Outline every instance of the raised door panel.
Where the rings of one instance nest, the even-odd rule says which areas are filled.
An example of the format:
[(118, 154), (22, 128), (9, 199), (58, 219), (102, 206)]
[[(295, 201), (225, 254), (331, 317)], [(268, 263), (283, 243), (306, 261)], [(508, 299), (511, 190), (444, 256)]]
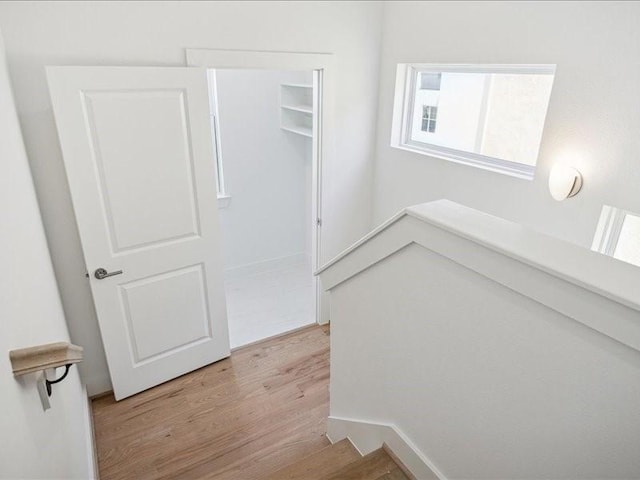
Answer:
[(212, 332), (204, 270), (201, 264), (135, 281), (120, 286), (123, 314), (126, 324), (129, 341), (129, 350), (134, 366), (150, 362), (210, 339)]
[(187, 123), (185, 99), (183, 90), (169, 90), (143, 91), (116, 91), (88, 92), (84, 94), (86, 122), (90, 135), (91, 147), (113, 253), (149, 246), (157, 246), (162, 243), (199, 235), (198, 215), (193, 176), (194, 169)]

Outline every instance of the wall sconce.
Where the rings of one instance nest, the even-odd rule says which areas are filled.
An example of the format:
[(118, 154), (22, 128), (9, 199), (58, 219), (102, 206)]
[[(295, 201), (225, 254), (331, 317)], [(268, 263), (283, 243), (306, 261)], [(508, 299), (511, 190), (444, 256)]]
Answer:
[(581, 173), (574, 168), (564, 165), (557, 165), (552, 168), (549, 177), (549, 188), (551, 195), (555, 200), (560, 201), (564, 200), (577, 194), (581, 189), (583, 181)]

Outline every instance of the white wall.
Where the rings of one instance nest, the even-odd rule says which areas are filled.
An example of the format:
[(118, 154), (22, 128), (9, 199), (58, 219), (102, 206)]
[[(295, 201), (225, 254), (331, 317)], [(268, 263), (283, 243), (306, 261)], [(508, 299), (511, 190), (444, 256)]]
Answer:
[(76, 368), (72, 368), (67, 379), (54, 387), (50, 410), (43, 412), (35, 382), (35, 375), (29, 375), (16, 379), (12, 376), (8, 350), (59, 341), (69, 341), (68, 332), (56, 284), (11, 91), (2, 42), (0, 37), (0, 130), (2, 134), (0, 145), (0, 203), (3, 207), (0, 213), (0, 265), (4, 273), (0, 278), (0, 315), (2, 326), (0, 337), (0, 385), (2, 412), (0, 416), (0, 478), (88, 478), (93, 476), (89, 439), (87, 398)]
[[(640, 422), (638, 418), (640, 354), (625, 350), (611, 340), (577, 324), (566, 317), (415, 245), (399, 253), (393, 261), (382, 262), (352, 281), (344, 283), (331, 293), (332, 315), (331, 416), (395, 424), (449, 479), (544, 478), (638, 478), (640, 467), (637, 451), (640, 440)], [(450, 295), (453, 287), (459, 295)]]
[(339, 164), (324, 166), (325, 198), (330, 200), (324, 206), (323, 258), (329, 258), (369, 229), (371, 221), (371, 194), (373, 143), (377, 97), (377, 83), (382, 3), (372, 2), (0, 2), (0, 27), (4, 32), (18, 110), (65, 311), (73, 339), (88, 350), (82, 372), (90, 394), (110, 389), (108, 374), (82, 255), (51, 110), (44, 69), (44, 65), (185, 65), (185, 47), (317, 52), (335, 53), (337, 122), (336, 147)]
[[(640, 2), (409, 2), (385, 2), (380, 78), (380, 92), (374, 196), (374, 221), (379, 223), (402, 207), (440, 198), (447, 198), (524, 224), (583, 246), (590, 246), (603, 203), (640, 212), (638, 153), (640, 146), (638, 106), (640, 102), (640, 31), (637, 27), (640, 16)], [(558, 64), (534, 182), (528, 181), (391, 148), (390, 139), (396, 64), (422, 63)], [(547, 188), (548, 174), (553, 164), (566, 158), (576, 157), (571, 162), (583, 173), (585, 184), (579, 195), (562, 203), (552, 201)]]
[(269, 260), (296, 255), (306, 255), (310, 248), (306, 242), (306, 231), (311, 222), (311, 211), (305, 199), (311, 186), (306, 173), (310, 166), (311, 139), (285, 131), (280, 128), (280, 85), (287, 82), (312, 84), (311, 72), (297, 72), (254, 70), (220, 70), (216, 71), (219, 120), (223, 157), (226, 192), (232, 197), (228, 207), (220, 210), (220, 219), (223, 235), (224, 268), (229, 269)]

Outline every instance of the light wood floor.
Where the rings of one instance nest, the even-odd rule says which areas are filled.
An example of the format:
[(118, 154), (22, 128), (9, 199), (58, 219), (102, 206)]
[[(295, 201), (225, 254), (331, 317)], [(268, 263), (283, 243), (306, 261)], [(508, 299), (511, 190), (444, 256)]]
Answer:
[(230, 358), (216, 363), (119, 402), (110, 395), (93, 401), (93, 414), (101, 480), (122, 479), (232, 479), (247, 480), (263, 478), (290, 463), (297, 461), (329, 444), (325, 436), (328, 412), (329, 348), (329, 328), (314, 326), (294, 333), (235, 351)]

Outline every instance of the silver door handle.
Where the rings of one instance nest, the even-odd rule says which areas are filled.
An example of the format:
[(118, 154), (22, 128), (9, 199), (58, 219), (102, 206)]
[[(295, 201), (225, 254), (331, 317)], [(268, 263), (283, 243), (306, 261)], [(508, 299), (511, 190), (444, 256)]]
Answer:
[(103, 268), (99, 268), (95, 270), (94, 274), (95, 278), (100, 280), (103, 279), (107, 277), (118, 275), (123, 273), (123, 271), (121, 270), (111, 272), (107, 272), (107, 270)]

